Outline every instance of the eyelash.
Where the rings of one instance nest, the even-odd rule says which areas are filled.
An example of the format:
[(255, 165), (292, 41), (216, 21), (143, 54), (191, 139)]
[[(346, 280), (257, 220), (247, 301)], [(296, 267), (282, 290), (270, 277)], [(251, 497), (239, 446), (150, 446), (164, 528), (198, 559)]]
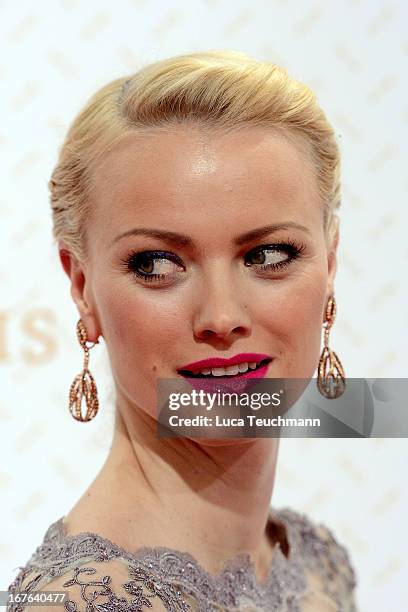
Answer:
[[(276, 271), (284, 268), (302, 255), (306, 247), (304, 244), (295, 242), (290, 240), (269, 244), (261, 245), (250, 250), (246, 255), (252, 253), (256, 253), (264, 251), (285, 251), (290, 257), (286, 260), (271, 264), (244, 264), (249, 266), (254, 265), (259, 269)], [(121, 260), (127, 271), (142, 279), (147, 282), (159, 281), (165, 278), (167, 274), (145, 274), (137, 270), (137, 258), (142, 255), (146, 255), (148, 260), (165, 259), (172, 261), (180, 266), (182, 263), (176, 255), (165, 251), (153, 251), (132, 251), (125, 259)]]

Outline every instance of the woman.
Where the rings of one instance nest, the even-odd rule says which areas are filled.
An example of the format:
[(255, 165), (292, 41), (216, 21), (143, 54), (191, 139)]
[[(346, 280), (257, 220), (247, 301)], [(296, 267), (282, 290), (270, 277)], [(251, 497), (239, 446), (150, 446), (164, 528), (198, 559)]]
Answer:
[[(99, 474), (72, 509), (48, 528), (41, 544), (10, 586), (9, 592), (66, 591), (65, 610), (251, 610), (354, 611), (356, 577), (347, 552), (329, 530), (296, 510), (270, 508), (280, 438), (174, 438), (157, 436), (156, 380), (181, 377), (186, 365), (203, 377), (239, 377), (260, 364), (246, 353), (268, 355), (263, 372), (266, 378), (312, 378), (319, 361), (322, 325), (328, 333), (335, 315), (334, 284), (338, 238), (337, 209), (340, 203), (340, 158), (335, 136), (313, 93), (276, 65), (233, 52), (209, 52), (179, 56), (151, 64), (129, 78), (116, 80), (99, 90), (71, 125), (50, 183), (54, 228), (62, 265), (71, 282), (71, 293), (79, 312), (77, 336), (85, 352), (84, 369), (70, 387), (69, 408), (75, 419), (87, 421), (98, 412), (97, 385), (88, 369), (89, 350), (104, 337), (116, 387), (115, 428), (110, 452)], [(339, 358), (329, 348), (327, 344), (320, 356), (318, 388), (329, 396), (325, 375), (329, 367), (337, 390), (345, 378)], [(234, 361), (227, 369), (189, 364), (209, 358)], [(21, 610), (25, 606), (13, 602), (8, 609)], [(86, 399), (87, 413), (83, 414), (81, 401)]]

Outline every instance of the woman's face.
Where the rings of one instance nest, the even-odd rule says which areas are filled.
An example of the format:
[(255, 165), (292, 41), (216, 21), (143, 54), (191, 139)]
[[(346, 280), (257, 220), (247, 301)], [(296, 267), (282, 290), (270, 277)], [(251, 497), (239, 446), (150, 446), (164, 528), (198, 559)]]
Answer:
[[(270, 378), (311, 378), (319, 360), (323, 316), (327, 298), (333, 290), (337, 241), (327, 250), (324, 236), (322, 214), (312, 164), (303, 140), (295, 145), (279, 133), (264, 128), (248, 127), (232, 133), (215, 134), (195, 127), (178, 127), (171, 131), (157, 131), (143, 137), (131, 135), (104, 158), (93, 175), (92, 219), (89, 224), (89, 261), (81, 265), (75, 262), (71, 268), (72, 292), (91, 341), (103, 334), (117, 388), (131, 403), (156, 417), (156, 379), (180, 377), (177, 370), (186, 364), (211, 357), (228, 357), (247, 352), (265, 353), (274, 358), (266, 375)], [(286, 226), (274, 231), (261, 229), (271, 225)], [(154, 232), (168, 233), (168, 237), (153, 236)]]

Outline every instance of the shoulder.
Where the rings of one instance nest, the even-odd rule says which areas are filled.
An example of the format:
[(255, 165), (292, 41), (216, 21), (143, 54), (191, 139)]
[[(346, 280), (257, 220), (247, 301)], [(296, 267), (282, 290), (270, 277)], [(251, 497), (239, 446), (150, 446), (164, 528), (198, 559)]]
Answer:
[[(168, 571), (162, 567), (154, 555), (144, 554), (132, 554), (111, 541), (95, 533), (86, 531), (73, 535), (67, 535), (64, 531), (61, 517), (47, 528), (42, 540), (24, 566), (19, 566), (17, 575), (8, 587), (8, 602), (6, 612), (43, 612), (43, 606), (47, 605), (48, 612), (120, 612), (150, 610), (171, 610), (175, 612), (185, 612), (190, 609)], [(66, 594), (61, 604), (61, 593)]]
[[(10, 584), (9, 591), (17, 601), (7, 606), (7, 612), (44, 612), (44, 602), (47, 602), (47, 612), (112, 612), (133, 612), (147, 610), (160, 612), (166, 610), (187, 610), (187, 607), (177, 606), (175, 600), (175, 592), (160, 581), (154, 574), (147, 571), (141, 566), (130, 566), (122, 559), (112, 559), (108, 561), (89, 560), (85, 562), (78, 562), (59, 575), (40, 581), (35, 580), (36, 571), (29, 572), (29, 580), (20, 581), (19, 588)], [(23, 605), (24, 597), (32, 601), (28, 607)]]
[(289, 541), (292, 549), (292, 554), (300, 559), (305, 568), (319, 577), (319, 581), (325, 592), (338, 602), (349, 602), (348, 610), (355, 610), (352, 603), (357, 585), (357, 575), (347, 548), (330, 527), (323, 523), (318, 521), (307, 514), (285, 507), (276, 511), (277, 516), (282, 520), (287, 528)]
[[(83, 532), (73, 535), (66, 535), (63, 530), (62, 517), (48, 527), (41, 543), (24, 566), (19, 566), (19, 572), (8, 588), (8, 602), (6, 612), (42, 612), (45, 604), (49, 612), (141, 612), (142, 610), (186, 612), (190, 609), (172, 576), (159, 562), (154, 555), (144, 554), (132, 554), (111, 541), (95, 533)], [(65, 596), (61, 603), (61, 593)]]

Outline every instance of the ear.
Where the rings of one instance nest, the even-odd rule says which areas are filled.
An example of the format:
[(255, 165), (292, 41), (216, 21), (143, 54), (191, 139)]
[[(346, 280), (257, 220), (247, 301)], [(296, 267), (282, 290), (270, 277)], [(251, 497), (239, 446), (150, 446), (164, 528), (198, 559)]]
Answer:
[(96, 342), (100, 335), (100, 330), (96, 315), (93, 311), (90, 295), (89, 286), (89, 268), (79, 261), (62, 240), (58, 241), (59, 257), (64, 270), (71, 282), (71, 288), (70, 293), (78, 309), (80, 317), (84, 324), (87, 331), (88, 338), (90, 342)]
[(337, 215), (333, 215), (332, 222), (329, 235), (329, 241), (327, 253), (328, 270), (327, 289), (327, 298), (334, 293), (334, 281), (337, 269), (337, 252), (339, 240), (339, 219)]

